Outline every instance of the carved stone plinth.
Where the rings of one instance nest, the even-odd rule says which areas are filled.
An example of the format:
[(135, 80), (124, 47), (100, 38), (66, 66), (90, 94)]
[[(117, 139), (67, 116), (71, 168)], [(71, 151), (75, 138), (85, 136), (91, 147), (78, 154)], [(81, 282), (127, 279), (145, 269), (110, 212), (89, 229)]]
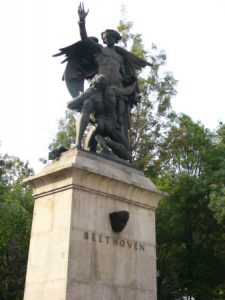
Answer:
[[(156, 300), (156, 252), (155, 229), (155, 210), (160, 199), (163, 195), (143, 173), (131, 167), (82, 151), (70, 150), (62, 155), (60, 159), (45, 167), (40, 174), (28, 178), (26, 182), (32, 185), (34, 193), (35, 201), (24, 299), (29, 300), (124, 300)], [(127, 211), (129, 215), (129, 220), (121, 232), (114, 232), (111, 225), (109, 214), (116, 211)]]

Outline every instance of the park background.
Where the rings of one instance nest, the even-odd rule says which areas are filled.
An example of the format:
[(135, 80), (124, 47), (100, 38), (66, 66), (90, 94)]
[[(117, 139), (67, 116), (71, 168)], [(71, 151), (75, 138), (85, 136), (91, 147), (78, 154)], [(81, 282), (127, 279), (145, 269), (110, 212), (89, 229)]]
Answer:
[[(167, 64), (162, 68), (171, 72), (178, 82), (176, 86), (177, 94), (172, 97), (172, 108), (178, 115), (171, 115), (160, 132), (152, 138), (153, 130), (144, 131), (135, 162), (145, 171), (145, 175), (153, 180), (159, 188), (168, 192), (170, 196), (160, 201), (156, 219), (157, 238), (158, 300), (177, 299), (214, 300), (223, 300), (225, 296), (225, 247), (225, 187), (225, 143), (223, 75), (225, 66), (223, 33), (225, 3), (221, 0), (192, 1), (158, 0), (156, 1), (112, 1), (85, 1), (85, 7), (90, 9), (87, 21), (88, 34), (100, 38), (100, 33), (107, 28), (116, 28), (121, 18), (134, 22), (132, 32), (141, 33), (146, 51), (154, 43), (167, 54)], [(0, 162), (0, 299), (9, 300), (19, 300), (23, 298), (23, 292), (33, 206), (32, 192), (21, 184), (22, 178), (32, 174), (29, 165), (37, 172), (43, 168), (43, 164), (38, 161), (40, 157), (47, 158), (49, 145), (53, 140), (58, 129), (58, 122), (65, 115), (66, 103), (71, 99), (61, 79), (65, 66), (60, 64), (60, 58), (52, 58), (59, 48), (73, 43), (79, 39), (77, 9), (78, 1), (25, 1), (9, 1), (2, 3), (0, 23), (2, 31), (1, 56), (1, 80), (0, 139), (1, 143)], [(121, 11), (122, 4), (126, 8), (127, 14), (122, 16)]]

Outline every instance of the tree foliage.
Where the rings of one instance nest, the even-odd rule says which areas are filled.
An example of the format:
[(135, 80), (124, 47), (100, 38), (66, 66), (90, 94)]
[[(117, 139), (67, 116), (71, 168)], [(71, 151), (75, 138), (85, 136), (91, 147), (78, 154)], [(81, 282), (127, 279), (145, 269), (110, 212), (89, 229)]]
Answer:
[(203, 170), (203, 167), (208, 158), (208, 151), (212, 146), (212, 135), (209, 130), (205, 129), (204, 126), (197, 122), (198, 123), (193, 122), (189, 116), (182, 114), (178, 116), (174, 116), (174, 119), (168, 127), (169, 131), (165, 133), (163, 137), (160, 141), (157, 146), (157, 159), (158, 175), (165, 172), (169, 171), (173, 174), (181, 173), (184, 172), (190, 175), (196, 176), (200, 176)]
[(149, 164), (155, 155), (155, 151), (154, 150), (162, 134), (162, 132), (166, 130), (167, 124), (173, 115), (171, 107), (171, 97), (176, 94), (175, 85), (176, 85), (176, 81), (173, 77), (172, 73), (164, 70), (164, 66), (166, 62), (166, 55), (164, 51), (158, 50), (156, 46), (152, 44), (150, 50), (146, 51), (143, 44), (142, 37), (140, 34), (133, 34), (131, 31), (133, 26), (132, 22), (120, 21), (119, 25), (117, 28), (122, 37), (122, 46), (126, 47), (134, 54), (152, 63), (153, 67), (147, 68), (142, 72), (137, 74), (138, 79), (138, 83), (141, 99), (139, 104), (133, 108), (132, 113), (130, 134), (129, 137), (134, 161), (140, 168), (145, 170), (150, 167)]
[(28, 250), (32, 216), (33, 204), (31, 190), (22, 185), (22, 179), (32, 174), (32, 170), (28, 166), (28, 164), (23, 162), (17, 158), (6, 155), (0, 155), (0, 299), (5, 300), (19, 300), (23, 298), (24, 285), (26, 269)]
[(75, 144), (76, 132), (76, 126), (75, 128), (76, 121), (75, 116), (73, 112), (69, 110), (66, 110), (65, 112), (65, 116), (59, 120), (58, 125), (58, 130), (55, 136), (49, 146), (49, 149), (52, 150), (56, 148), (61, 145), (62, 145), (67, 148), (68, 148), (73, 144)]
[(218, 224), (210, 208), (210, 204), (212, 192), (213, 182), (218, 182), (217, 174), (218, 170), (214, 160), (220, 161), (223, 157), (224, 153), (217, 153), (217, 158), (214, 151), (221, 147), (221, 140), (217, 139), (218, 133), (212, 133), (199, 123), (193, 122), (190, 117), (183, 115), (177, 117), (164, 139), (159, 148), (158, 157), (160, 169), (158, 172), (157, 182), (159, 186), (169, 192), (169, 197), (161, 201), (157, 214), (158, 263), (158, 267), (160, 271), (160, 276), (158, 281), (159, 293), (159, 299), (177, 299), (188, 295), (193, 296), (196, 300), (200, 299), (223, 299), (225, 292), (225, 284), (224, 280), (225, 268), (224, 256), (225, 252), (224, 246), (225, 238), (224, 232), (225, 224)]
[(220, 123), (218, 128), (215, 133), (214, 139), (214, 143), (208, 163), (208, 167), (207, 172), (211, 173), (211, 179), (209, 182), (211, 188), (210, 197), (210, 202), (209, 207), (213, 212), (218, 222), (222, 225), (225, 221), (225, 158), (225, 124)]

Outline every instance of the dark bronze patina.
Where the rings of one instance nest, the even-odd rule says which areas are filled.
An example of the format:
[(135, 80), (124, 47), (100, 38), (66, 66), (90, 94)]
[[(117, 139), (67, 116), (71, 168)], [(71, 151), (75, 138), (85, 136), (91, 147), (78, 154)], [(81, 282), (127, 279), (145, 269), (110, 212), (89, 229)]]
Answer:
[[(89, 133), (85, 145), (87, 150), (96, 151), (98, 144), (104, 154), (114, 154), (119, 157), (126, 160), (130, 160), (131, 155), (128, 143), (128, 135), (131, 113), (131, 109), (139, 100), (137, 81), (135, 71), (147, 66), (151, 66), (151, 64), (116, 45), (122, 37), (116, 30), (108, 29), (101, 33), (103, 42), (106, 46), (102, 46), (95, 37), (88, 37), (85, 25), (85, 20), (89, 11), (85, 11), (83, 3), (80, 3), (78, 8), (79, 22), (78, 20), (81, 40), (69, 46), (60, 49), (60, 52), (53, 56), (65, 55), (63, 62), (67, 62), (66, 68), (63, 77), (66, 83), (68, 89), (73, 98), (68, 104), (68, 108), (77, 111), (81, 113), (77, 121), (77, 131), (75, 148), (82, 149), (82, 139), (88, 124), (92, 123), (94, 127)], [(91, 80), (90, 86), (84, 93), (84, 80)], [(91, 115), (93, 116), (92, 121), (89, 120)]]

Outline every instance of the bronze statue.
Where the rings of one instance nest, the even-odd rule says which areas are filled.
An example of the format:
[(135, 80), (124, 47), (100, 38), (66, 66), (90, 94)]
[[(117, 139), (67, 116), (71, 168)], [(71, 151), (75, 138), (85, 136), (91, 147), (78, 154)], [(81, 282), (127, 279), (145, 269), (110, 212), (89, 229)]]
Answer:
[[(127, 160), (131, 158), (128, 142), (119, 125), (116, 112), (117, 97), (130, 95), (135, 90), (135, 81), (130, 85), (126, 87), (121, 87), (113, 85), (108, 85), (106, 77), (102, 74), (97, 74), (92, 80), (90, 84), (90, 88), (69, 102), (67, 108), (82, 112), (81, 113), (77, 121), (76, 140), (76, 148), (80, 149), (82, 148), (81, 143), (83, 136), (89, 122), (90, 115), (93, 114), (94, 118), (93, 122), (96, 126), (90, 137), (89, 141), (87, 143), (91, 151), (96, 151), (96, 139), (102, 148), (107, 152), (109, 152), (108, 147), (117, 155)], [(102, 137), (107, 137), (110, 139), (105, 139)]]
[[(105, 47), (98, 43), (98, 39), (94, 37), (88, 37), (85, 25), (85, 20), (89, 11), (85, 11), (83, 3), (78, 6), (79, 26), (81, 40), (65, 48), (61, 48), (59, 53), (53, 56), (65, 55), (66, 57), (63, 62), (67, 62), (66, 68), (63, 77), (66, 82), (67, 88), (74, 99), (68, 107), (72, 109), (80, 110), (81, 114), (77, 125), (77, 140), (76, 147), (81, 148), (81, 141), (85, 130), (89, 121), (89, 114), (95, 113), (95, 123), (97, 126), (89, 140), (91, 150), (95, 149), (96, 139), (103, 140), (96, 136), (106, 136), (106, 131), (110, 140), (104, 139), (113, 152), (112, 147), (108, 144), (112, 142), (120, 144), (127, 148), (128, 143), (123, 141), (128, 138), (129, 121), (131, 108), (138, 102), (137, 86), (134, 82), (136, 81), (135, 71), (151, 64), (143, 60), (124, 49), (116, 45), (121, 38), (120, 34), (116, 30), (107, 29), (101, 34)], [(97, 94), (92, 90), (97, 88), (92, 83), (90, 89), (80, 95), (84, 90), (84, 79), (90, 80), (97, 74), (101, 74), (107, 83), (107, 87), (112, 87), (111, 90), (117, 91), (113, 97), (114, 101), (106, 96), (108, 88), (100, 88), (101, 92), (104, 96), (98, 96), (100, 100), (93, 99)], [(105, 116), (104, 123), (106, 119), (110, 119), (111, 124), (107, 130), (99, 130), (101, 129), (99, 114), (105, 115), (108, 107), (112, 106), (113, 101), (113, 112), (109, 116)], [(101, 101), (101, 107), (104, 107), (104, 113), (100, 113), (99, 104)], [(126, 152), (123, 156), (129, 157)]]

